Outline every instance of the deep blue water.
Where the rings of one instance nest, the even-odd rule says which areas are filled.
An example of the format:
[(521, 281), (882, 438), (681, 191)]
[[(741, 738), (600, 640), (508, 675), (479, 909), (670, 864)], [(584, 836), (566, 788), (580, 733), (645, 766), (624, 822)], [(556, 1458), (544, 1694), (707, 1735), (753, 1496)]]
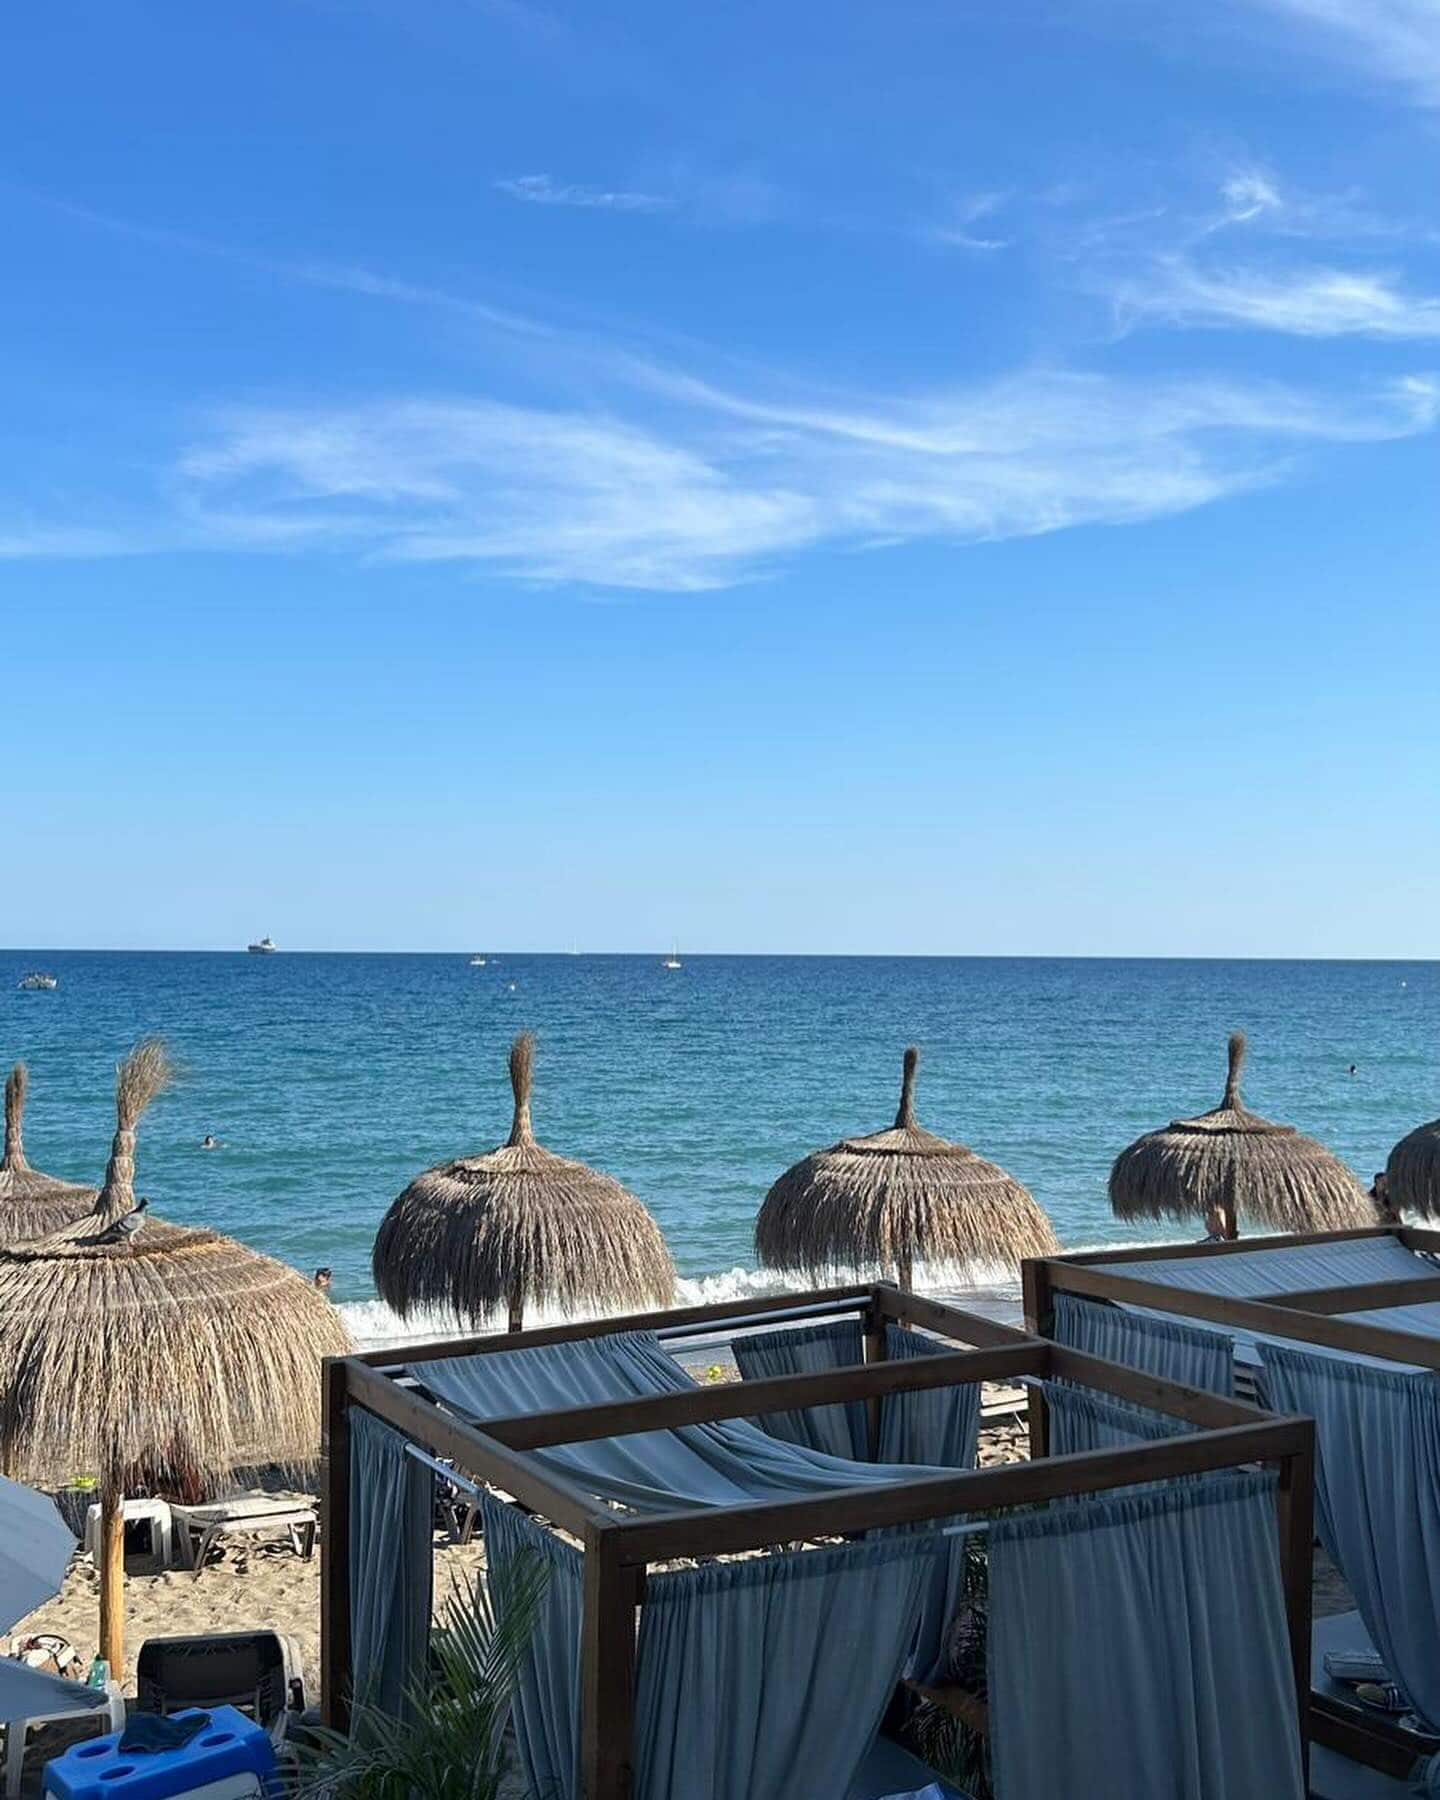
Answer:
[[(182, 1084), (156, 1104), (141, 1130), (139, 1188), (170, 1216), (214, 1225), (303, 1268), (333, 1264), (337, 1299), (354, 1305), (372, 1297), (367, 1259), (375, 1227), (389, 1201), (421, 1167), (502, 1140), (510, 1125), (506, 1046), (522, 1026), (539, 1035), (535, 1121), (542, 1142), (607, 1168), (641, 1196), (661, 1220), (682, 1273), (715, 1294), (746, 1290), (753, 1214), (774, 1175), (811, 1147), (892, 1121), (903, 1045), (921, 1044), (920, 1118), (1005, 1165), (1035, 1192), (1070, 1247), (1134, 1237), (1110, 1217), (1104, 1185), (1113, 1154), (1142, 1130), (1219, 1101), (1227, 1031), (1239, 1025), (1252, 1037), (1245, 1093), (1253, 1108), (1322, 1137), (1368, 1179), (1398, 1135), (1440, 1111), (1440, 964), (992, 959), (695, 957), (670, 973), (653, 957), (503, 955), (474, 970), (462, 956), (30, 952), (0, 952), (0, 1061), (24, 1056), (33, 1071), (25, 1138), (31, 1163), (55, 1173), (98, 1181), (112, 1131), (112, 1065), (141, 1033), (162, 1032), (185, 1069)], [(37, 966), (60, 976), (55, 993), (17, 992), (19, 976)], [(198, 1151), (206, 1131), (224, 1140), (220, 1152)]]

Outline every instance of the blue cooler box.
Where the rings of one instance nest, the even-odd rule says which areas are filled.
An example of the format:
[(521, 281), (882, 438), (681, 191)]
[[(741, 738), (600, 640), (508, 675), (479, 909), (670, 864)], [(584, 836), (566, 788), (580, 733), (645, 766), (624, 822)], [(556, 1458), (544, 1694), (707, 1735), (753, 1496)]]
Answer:
[(230, 1705), (171, 1714), (177, 1719), (208, 1711), (209, 1725), (182, 1747), (165, 1751), (121, 1753), (119, 1733), (81, 1743), (45, 1765), (43, 1790), (54, 1800), (177, 1800), (181, 1796), (211, 1800), (271, 1800), (281, 1789), (273, 1741), (268, 1731)]

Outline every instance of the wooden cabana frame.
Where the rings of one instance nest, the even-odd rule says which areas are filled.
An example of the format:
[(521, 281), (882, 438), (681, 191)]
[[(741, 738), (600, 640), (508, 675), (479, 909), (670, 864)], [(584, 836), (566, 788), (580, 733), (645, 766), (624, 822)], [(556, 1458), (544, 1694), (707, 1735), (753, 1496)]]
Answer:
[[(1440, 1267), (1431, 1275), (1272, 1293), (1258, 1299), (1218, 1295), (1176, 1286), (1146, 1275), (1147, 1263), (1282, 1250), (1360, 1240), (1391, 1239), (1415, 1253), (1440, 1254), (1440, 1231), (1400, 1226), (1377, 1226), (1330, 1232), (1242, 1238), (1216, 1243), (1194, 1243), (1096, 1251), (1027, 1260), (1022, 1264), (1026, 1328), (1043, 1337), (1054, 1333), (1054, 1296), (1059, 1293), (1192, 1319), (1199, 1324), (1226, 1327), (1410, 1365), (1440, 1373), (1440, 1337), (1339, 1317), (1342, 1313), (1380, 1310), (1440, 1300)], [(1378, 1714), (1351, 1707), (1320, 1692), (1308, 1695), (1309, 1732), (1313, 1740), (1402, 1780), (1412, 1770), (1421, 1741)], [(1037, 1428), (1032, 1406), (1032, 1440)]]
[[(582, 1768), (586, 1800), (628, 1800), (631, 1788), (636, 1616), (651, 1563), (745, 1551), (1089, 1493), (1262, 1462), (1278, 1466), (1277, 1525), (1299, 1720), (1310, 1691), (1313, 1424), (1111, 1364), (956, 1308), (879, 1283), (637, 1315), (330, 1359), (325, 1369), (322, 1607), (323, 1700), (327, 1721), (344, 1728), (351, 1680), (349, 1412), (359, 1406), (389, 1423), (424, 1453), (451, 1458), (461, 1473), (504, 1491), (579, 1541), (584, 1553), (581, 1700)], [(627, 1518), (526, 1458), (530, 1449), (863, 1398), (876, 1414), (881, 1396), (967, 1382), (1065, 1379), (1188, 1421), (1195, 1431), (1156, 1442), (798, 1497)], [(639, 1330), (671, 1334), (860, 1314), (866, 1345), (866, 1364), (815, 1373), (741, 1382), (472, 1423), (444, 1407), (406, 1376), (406, 1365)], [(953, 1354), (891, 1360), (884, 1353), (890, 1323), (921, 1327), (960, 1346)], [(967, 1696), (955, 1694), (954, 1711), (967, 1715)]]

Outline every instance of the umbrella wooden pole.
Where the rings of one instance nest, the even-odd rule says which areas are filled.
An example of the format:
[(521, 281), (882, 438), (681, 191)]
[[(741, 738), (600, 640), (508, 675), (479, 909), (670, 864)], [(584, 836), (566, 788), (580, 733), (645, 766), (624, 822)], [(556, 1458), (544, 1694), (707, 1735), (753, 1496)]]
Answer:
[(108, 1480), (102, 1489), (101, 1502), (99, 1573), (100, 1579), (100, 1653), (109, 1664), (111, 1679), (123, 1681), (124, 1658), (124, 1495), (118, 1484)]
[(913, 1291), (913, 1268), (911, 1256), (908, 1252), (901, 1252), (897, 1258), (897, 1282), (902, 1291)]
[(517, 1333), (523, 1329), (523, 1292), (518, 1286), (510, 1292), (508, 1303), (508, 1332)]

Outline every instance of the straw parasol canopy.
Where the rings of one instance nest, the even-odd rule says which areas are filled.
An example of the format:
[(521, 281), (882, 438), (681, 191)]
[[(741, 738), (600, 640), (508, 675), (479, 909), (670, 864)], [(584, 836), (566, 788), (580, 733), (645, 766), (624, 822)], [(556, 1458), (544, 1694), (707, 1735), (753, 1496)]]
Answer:
[(320, 1439), (320, 1359), (350, 1349), (347, 1333), (332, 1306), (297, 1272), (212, 1231), (151, 1220), (134, 1191), (135, 1134), (140, 1115), (172, 1077), (164, 1047), (154, 1039), (141, 1042), (118, 1066), (116, 1087), (117, 1127), (103, 1185), (89, 1214), (44, 1236), (0, 1248), (0, 1436), (7, 1472), (34, 1482), (87, 1472), (99, 1478), (105, 1543), (101, 1575), (101, 1642), (117, 1678), (123, 1661), (121, 1503), (125, 1489), (178, 1470), (207, 1482), (238, 1468), (277, 1463), (300, 1469), (317, 1461)]
[(45, 1233), (88, 1212), (94, 1204), (97, 1191), (31, 1169), (24, 1154), (22, 1127), (29, 1072), (23, 1062), (16, 1062), (6, 1079), (4, 1090), (4, 1149), (0, 1161), (0, 1244)]
[(1440, 1118), (1419, 1126), (1399, 1141), (1390, 1152), (1386, 1165), (1386, 1201), (1397, 1211), (1408, 1210), (1427, 1217), (1440, 1216)]
[(644, 1205), (613, 1178), (580, 1162), (554, 1154), (536, 1142), (530, 1118), (534, 1039), (527, 1031), (515, 1039), (508, 1058), (515, 1106), (510, 1138), (495, 1150), (438, 1165), (417, 1176), (391, 1205), (377, 1233), (371, 1264), (378, 1292), (403, 1318), (413, 1311), (433, 1308), (477, 1329), (498, 1306), (507, 1306), (510, 1330), (521, 1330), (525, 1307), (543, 1302), (576, 1314), (602, 1306), (637, 1310), (671, 1303), (675, 1270), (659, 1226)]
[(1247, 1047), (1243, 1032), (1230, 1035), (1228, 1077), (1220, 1106), (1197, 1117), (1172, 1121), (1167, 1127), (1145, 1134), (1117, 1156), (1108, 1181), (1112, 1209), (1119, 1218), (1203, 1218), (1214, 1209), (1223, 1215), (1227, 1236), (1236, 1237), (1241, 1220), (1283, 1232), (1340, 1230), (1374, 1223), (1374, 1208), (1357, 1177), (1329, 1149), (1290, 1126), (1273, 1123), (1245, 1109), (1240, 1093), (1240, 1075)]
[(896, 1267), (901, 1287), (910, 1288), (914, 1261), (922, 1259), (959, 1267), (1016, 1263), (1027, 1257), (1054, 1254), (1059, 1246), (1049, 1219), (1030, 1193), (1008, 1173), (964, 1145), (932, 1134), (915, 1122), (914, 1089), (920, 1053), (913, 1045), (904, 1052), (901, 1100), (893, 1129), (847, 1139), (803, 1158), (774, 1182), (760, 1210), (755, 1229), (756, 1250), (762, 1264), (820, 1280), (846, 1268)]

